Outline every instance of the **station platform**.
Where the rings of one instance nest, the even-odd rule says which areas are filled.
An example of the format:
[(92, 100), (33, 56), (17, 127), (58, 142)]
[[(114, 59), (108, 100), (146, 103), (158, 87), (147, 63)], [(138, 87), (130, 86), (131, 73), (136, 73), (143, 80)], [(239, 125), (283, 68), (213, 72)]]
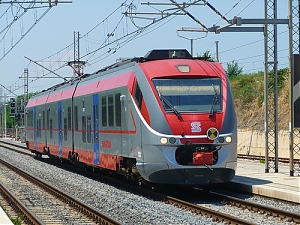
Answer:
[(278, 165), (278, 173), (273, 172), (265, 173), (265, 164), (261, 163), (258, 161), (250, 161), (242, 159), (238, 159), (237, 169), (235, 177), (233, 178), (232, 182), (228, 183), (228, 188), (269, 197), (288, 201), (298, 203), (300, 204), (300, 177), (297, 173), (293, 176), (290, 176), (289, 165), (285, 164)]
[(13, 225), (12, 221), (11, 221), (1, 207), (0, 208), (0, 225)]

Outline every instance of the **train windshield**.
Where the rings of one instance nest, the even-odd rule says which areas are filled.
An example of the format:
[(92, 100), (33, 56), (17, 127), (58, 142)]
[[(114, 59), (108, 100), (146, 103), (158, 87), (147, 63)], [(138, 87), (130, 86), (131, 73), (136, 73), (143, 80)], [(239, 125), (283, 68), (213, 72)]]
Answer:
[(207, 112), (211, 114), (218, 111), (221, 111), (221, 79), (217, 78), (204, 78), (200, 79), (154, 79), (152, 80), (155, 87), (159, 96), (165, 111), (169, 112), (173, 112), (177, 114), (180, 112)]

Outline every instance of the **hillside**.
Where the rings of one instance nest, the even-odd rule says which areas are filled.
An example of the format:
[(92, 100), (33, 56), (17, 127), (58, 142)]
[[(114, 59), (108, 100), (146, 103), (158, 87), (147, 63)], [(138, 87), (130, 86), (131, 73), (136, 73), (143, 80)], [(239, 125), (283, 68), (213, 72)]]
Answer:
[[(241, 129), (247, 129), (264, 130), (264, 76), (263, 72), (260, 72), (256, 74), (247, 74), (240, 76), (235, 77), (230, 79), (238, 120), (238, 127)], [(279, 91), (278, 100), (278, 110), (279, 130), (288, 130), (289, 116), (289, 96), (288, 69), (282, 69), (278, 71), (278, 87)], [(270, 98), (274, 95), (269, 94)], [(273, 116), (273, 112), (270, 116)], [(272, 77), (272, 74), (269, 76)]]

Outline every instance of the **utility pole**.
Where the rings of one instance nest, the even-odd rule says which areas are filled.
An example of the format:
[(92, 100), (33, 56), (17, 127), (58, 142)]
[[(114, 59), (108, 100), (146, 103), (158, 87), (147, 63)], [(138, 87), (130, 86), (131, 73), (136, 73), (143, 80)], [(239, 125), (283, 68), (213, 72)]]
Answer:
[(6, 138), (7, 132), (7, 127), (6, 116), (7, 118), (6, 111), (6, 105), (7, 107), (6, 100), (6, 92), (4, 95), (4, 114), (5, 112), (4, 123), (5, 129), (4, 138)]
[(26, 113), (25, 108), (29, 99), (28, 86), (28, 68), (25, 68), (24, 71), (24, 95), (23, 110), (24, 108), (23, 113), (23, 123), (25, 127), (26, 121)]
[(219, 61), (219, 45), (218, 47), (219, 41), (214, 42), (216, 43), (216, 59), (218, 63)]

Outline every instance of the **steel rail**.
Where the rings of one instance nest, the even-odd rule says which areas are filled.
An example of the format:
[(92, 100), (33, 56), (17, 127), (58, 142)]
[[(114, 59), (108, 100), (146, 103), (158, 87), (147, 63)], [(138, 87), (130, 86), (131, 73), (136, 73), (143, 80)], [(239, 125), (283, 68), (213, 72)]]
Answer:
[(0, 159), (0, 162), (17, 173), (29, 180), (33, 182), (34, 184), (39, 186), (58, 198), (64, 202), (68, 203), (68, 204), (74, 208), (92, 219), (97, 223), (99, 224), (112, 225), (121, 225), (121, 223), (89, 206), (67, 194), (55, 188), (43, 181), (10, 164)]
[(45, 223), (38, 218), (29, 208), (25, 205), (12, 193), (0, 182), (0, 194), (4, 196), (10, 204), (11, 208), (13, 208), (15, 212), (20, 213), (24, 215), (24, 221), (29, 224), (36, 225), (45, 225)]
[(252, 211), (258, 212), (265, 213), (271, 216), (278, 217), (286, 219), (290, 222), (300, 223), (300, 214), (298, 214), (270, 207), (264, 205), (251, 202), (240, 199), (226, 195), (211, 191), (210, 194), (212, 194), (214, 198), (215, 197), (219, 198), (223, 200), (222, 202), (226, 202), (226, 204), (233, 205), (244, 209), (248, 209)]
[[(237, 157), (240, 158), (244, 159), (257, 160), (265, 160), (265, 156), (252, 155), (242, 154), (237, 154)], [(281, 157), (282, 158), (278, 158), (278, 161), (284, 163), (289, 163), (290, 159), (289, 158), (285, 158)], [(300, 163), (300, 159), (294, 159), (294, 162), (299, 164)], [(270, 157), (269, 155), (269, 160), (274, 160), (275, 162), (275, 157)]]

